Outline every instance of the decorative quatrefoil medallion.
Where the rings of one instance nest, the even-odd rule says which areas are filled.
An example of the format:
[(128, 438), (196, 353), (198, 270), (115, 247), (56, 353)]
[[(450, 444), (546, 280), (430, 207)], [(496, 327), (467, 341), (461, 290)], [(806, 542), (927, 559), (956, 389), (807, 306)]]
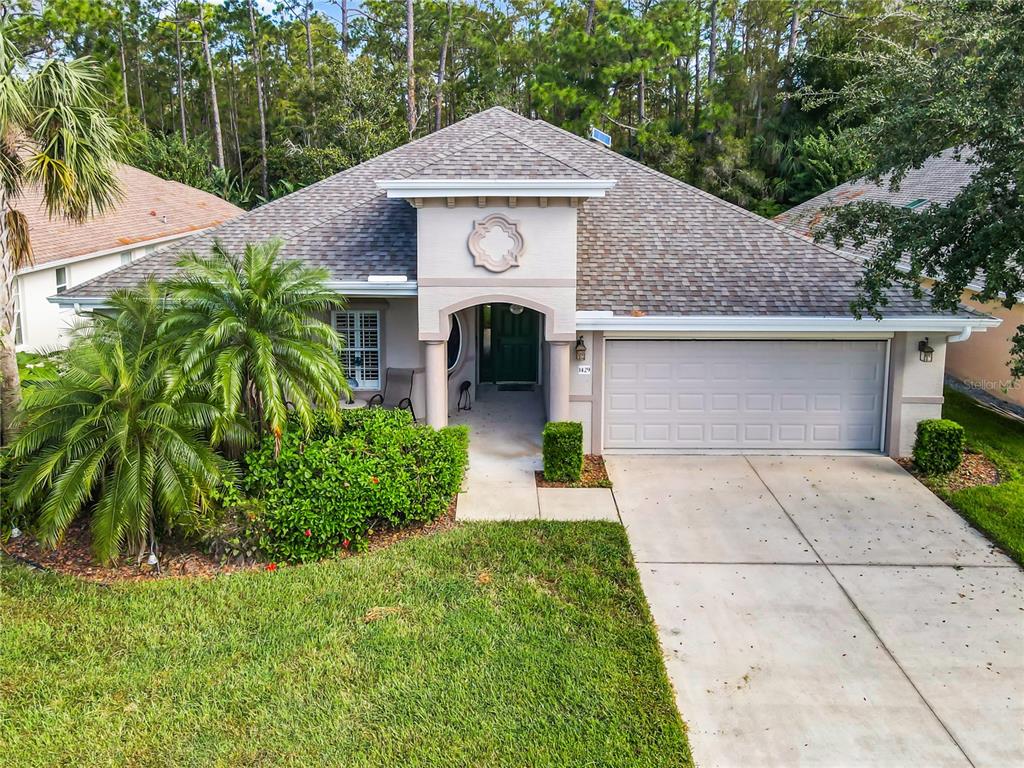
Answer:
[(524, 247), (524, 242), (517, 223), (500, 214), (493, 214), (474, 222), (474, 227), (468, 239), (468, 248), (474, 259), (474, 264), (493, 272), (503, 272), (512, 267), (518, 266)]

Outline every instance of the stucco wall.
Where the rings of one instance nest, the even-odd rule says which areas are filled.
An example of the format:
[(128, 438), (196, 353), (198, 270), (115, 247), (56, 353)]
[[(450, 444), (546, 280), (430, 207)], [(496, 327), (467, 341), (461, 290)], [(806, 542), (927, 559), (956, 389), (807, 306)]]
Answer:
[[(468, 309), (457, 313), (462, 329), (462, 351), (456, 366), (448, 373), (448, 390), (449, 416), (457, 411), (459, 396), (459, 386), (464, 381), (470, 381), (471, 402), (475, 402), (476, 398), (477, 368), (477, 314), (475, 309)], [(416, 340), (416, 331), (413, 327), (411, 339)]]
[(68, 288), (99, 276), (122, 265), (122, 257), (126, 256), (135, 261), (160, 246), (142, 244), (126, 248), (122, 251), (64, 262), (54, 262), (21, 272), (18, 277), (20, 288), (20, 304), (22, 312), (23, 344), (18, 346), (19, 350), (40, 351), (67, 346), (69, 328), (81, 320), (72, 309), (61, 309), (47, 299), (56, 294), (56, 270), (60, 267), (65, 268)]
[[(595, 423), (599, 420), (600, 404), (596, 402), (597, 387), (594, 382), (602, 374), (595, 362), (598, 354), (597, 346), (600, 342), (600, 335), (587, 331), (577, 333), (577, 337), (582, 337), (587, 348), (585, 361), (576, 360), (575, 349), (575, 342), (570, 345), (571, 362), (570, 369), (570, 411), (572, 420), (582, 422), (584, 449), (587, 453), (600, 453), (599, 436), (595, 431)], [(589, 375), (581, 371), (587, 368), (591, 369)]]
[(56, 293), (56, 271), (59, 266), (66, 269), (68, 287), (96, 277), (121, 265), (121, 255), (116, 253), (66, 264), (58, 263), (19, 275), (21, 318), (23, 333), (23, 344), (18, 347), (28, 351), (38, 351), (66, 346), (68, 330), (82, 318), (77, 317), (73, 309), (62, 309), (47, 300)]
[[(417, 315), (415, 298), (353, 298), (348, 301), (348, 309), (379, 310), (382, 314), (382, 338), (383, 354), (381, 380), (385, 382), (386, 368), (411, 368), (415, 370), (413, 381), (412, 401), (417, 417), (422, 420), (425, 414), (425, 403), (424, 354), (423, 345), (416, 339)], [(369, 399), (377, 391), (359, 391), (358, 396)], [(330, 312), (322, 318), (329, 322)]]
[[(418, 260), (419, 338), (423, 340), (447, 339), (447, 312), (489, 302), (514, 302), (537, 310), (545, 314), (545, 338), (571, 339), (575, 327), (576, 210), (563, 200), (552, 199), (545, 208), (535, 200), (519, 200), (514, 208), (496, 203), (479, 208), (474, 200), (459, 199), (451, 209), (441, 200), (427, 200), (418, 211)], [(523, 239), (523, 252), (518, 265), (501, 272), (494, 272), (475, 264), (467, 242), (476, 222), (493, 214), (500, 214), (515, 222)]]
[(1019, 304), (1009, 311), (998, 304), (986, 305), (973, 301), (969, 292), (962, 297), (966, 304), (1003, 320), (1000, 326), (981, 333), (975, 333), (966, 341), (949, 345), (945, 367), (950, 374), (970, 385), (983, 389), (995, 396), (1024, 406), (1024, 381), (1012, 381), (1007, 363), (1009, 357), (1012, 338), (1020, 325), (1024, 324), (1024, 305)]
[[(905, 456), (911, 454), (916, 437), (917, 422), (925, 419), (942, 417), (944, 366), (947, 344), (944, 336), (920, 333), (896, 333), (891, 341), (890, 356), (889, 396), (887, 405), (888, 423), (886, 433), (887, 453), (896, 456)], [(932, 363), (925, 363), (920, 360), (919, 342), (927, 337), (934, 351)]]

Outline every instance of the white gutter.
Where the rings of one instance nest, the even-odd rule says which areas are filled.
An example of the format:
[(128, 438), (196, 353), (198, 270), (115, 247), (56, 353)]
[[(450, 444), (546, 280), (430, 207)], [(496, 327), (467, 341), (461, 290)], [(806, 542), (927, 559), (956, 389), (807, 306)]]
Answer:
[[(346, 296), (371, 297), (413, 297), (417, 295), (417, 282), (404, 279), (383, 278), (371, 276), (371, 280), (355, 280), (327, 281), (327, 287)], [(64, 309), (73, 308), (77, 313), (110, 307), (108, 297), (78, 297), (65, 293), (48, 297), (48, 301)]]
[(666, 332), (711, 332), (760, 333), (829, 332), (841, 333), (858, 332), (942, 331), (961, 336), (975, 330), (983, 331), (1001, 325), (1002, 319), (987, 317), (962, 317), (943, 315), (884, 318), (880, 320), (845, 317), (747, 316), (625, 316), (603, 311), (577, 311), (576, 316), (576, 330), (591, 330), (637, 332), (661, 331)]
[(327, 287), (346, 296), (396, 297), (417, 296), (417, 284), (415, 280), (398, 279), (392, 280), (376, 278), (372, 275), (370, 280), (355, 280), (327, 281)]
[(389, 198), (508, 197), (562, 197), (575, 198), (604, 197), (606, 192), (615, 186), (615, 179), (402, 179), (376, 181), (378, 188), (386, 191)]

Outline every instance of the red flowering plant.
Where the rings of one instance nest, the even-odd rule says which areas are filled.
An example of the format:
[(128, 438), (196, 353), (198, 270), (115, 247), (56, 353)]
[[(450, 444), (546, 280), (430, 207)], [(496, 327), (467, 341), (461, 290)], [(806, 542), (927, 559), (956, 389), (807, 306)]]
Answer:
[(413, 423), (407, 411), (347, 411), (344, 423), (335, 431), (326, 428), (312, 436), (293, 428), (284, 432), (277, 455), (275, 441), (269, 437), (246, 457), (245, 491), (260, 500), (263, 512), (260, 550), (270, 559), (286, 562), (310, 562), (343, 552), (364, 550), (369, 529), (394, 528), (414, 522), (429, 521), (444, 513), (460, 486), (466, 461), (466, 428), (455, 427), (439, 430)]

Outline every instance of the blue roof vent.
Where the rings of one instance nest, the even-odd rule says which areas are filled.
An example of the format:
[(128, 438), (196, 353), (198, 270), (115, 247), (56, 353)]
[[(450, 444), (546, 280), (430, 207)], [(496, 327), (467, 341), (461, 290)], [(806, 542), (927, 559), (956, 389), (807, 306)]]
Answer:
[(590, 138), (610, 149), (612, 142), (612, 137), (608, 134), (592, 126), (590, 129)]

